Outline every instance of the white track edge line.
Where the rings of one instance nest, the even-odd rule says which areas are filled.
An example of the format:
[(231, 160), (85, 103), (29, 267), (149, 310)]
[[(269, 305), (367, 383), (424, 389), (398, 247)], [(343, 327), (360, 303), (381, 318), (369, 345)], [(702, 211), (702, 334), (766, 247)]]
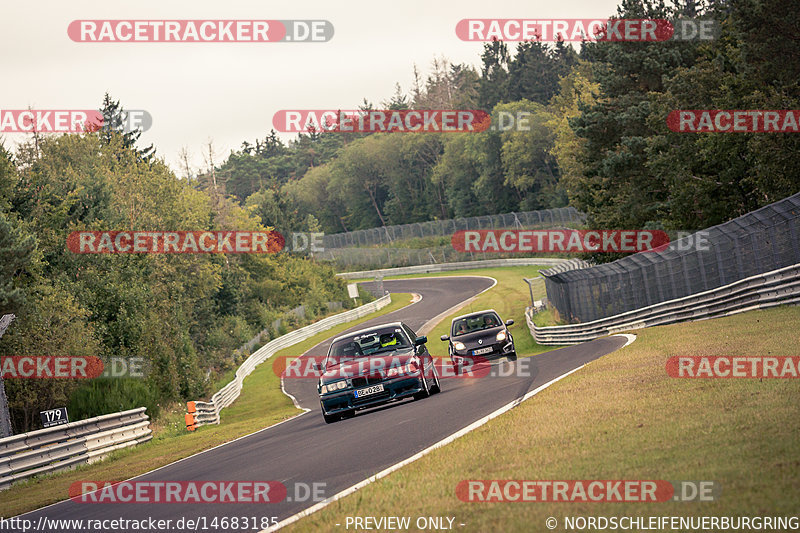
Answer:
[(551, 385), (585, 366), (582, 365), (527, 393), (522, 397), (516, 399), (502, 407), (439, 441), (414, 455), (340, 492), (335, 495), (304, 510), (258, 533), (270, 533), (289, 525), (319, 510), (340, 499), (353, 493), (367, 485), (382, 478), (419, 459), (434, 450), (444, 446), (513, 408)]
[(282, 375), (280, 379), (281, 386), (281, 390), (285, 395), (291, 399), (295, 407), (304, 411), (304, 413), (309, 411), (311, 409), (300, 406), (295, 396), (290, 393), (285, 389), (284, 384), (284, 378)]
[[(205, 453), (209, 452), (237, 441), (257, 434), (266, 431), (293, 420), (309, 412), (305, 411), (286, 419), (280, 421), (267, 427), (257, 430), (253, 432), (219, 444), (211, 448), (205, 449), (183, 458), (127, 479), (112, 484), (114, 484), (131, 481), (144, 476), (187, 460)], [(43, 507), (32, 510), (17, 516), (22, 517), (32, 513), (38, 512), (72, 500), (69, 497), (64, 500), (58, 501)], [(96, 492), (103, 489), (98, 489), (89, 493)]]
[[(505, 405), (500, 408), (412, 456), (391, 466), (384, 470), (342, 491), (331, 497), (287, 518), (271, 527), (263, 530), (258, 533), (269, 533), (276, 531), (310, 515), (336, 501), (355, 492), (369, 484), (382, 478), (419, 459), (434, 450), (450, 443), (460, 437), (485, 424), (491, 420), (519, 405), (553, 384), (590, 364), (586, 363), (559, 376)], [(625, 347), (635, 341), (637, 336), (630, 334), (617, 334), (611, 336), (626, 337)]]
[(627, 340), (625, 344), (621, 347), (623, 348), (629, 345), (635, 341), (637, 337), (635, 334), (616, 334), (611, 336), (616, 336), (625, 337)]
[[(295, 407), (304, 411), (286, 419), (278, 422), (269, 426), (220, 444), (211, 448), (197, 452), (189, 456), (177, 460), (171, 463), (161, 466), (149, 471), (127, 479), (120, 482), (127, 482), (176, 464), (202, 454), (251, 436), (270, 429), (290, 421), (303, 415), (310, 411), (310, 409), (302, 407), (297, 403), (296, 398), (285, 390), (284, 385), (283, 377), (281, 377), (281, 389), (283, 393), (291, 399)], [(17, 516), (22, 517), (28, 514), (38, 512), (71, 500), (68, 498), (33, 510)], [(412, 302), (400, 309), (402, 309), (422, 300), (421, 295), (418, 300)], [(102, 489), (97, 489), (94, 493)]]

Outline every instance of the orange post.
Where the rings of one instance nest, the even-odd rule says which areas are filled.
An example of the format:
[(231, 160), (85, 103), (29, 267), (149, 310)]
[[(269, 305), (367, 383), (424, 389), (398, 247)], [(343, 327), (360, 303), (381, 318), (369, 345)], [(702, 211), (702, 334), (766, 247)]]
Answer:
[(186, 425), (188, 431), (194, 431), (197, 427), (195, 419), (193, 414), (190, 413), (185, 415), (185, 419)]

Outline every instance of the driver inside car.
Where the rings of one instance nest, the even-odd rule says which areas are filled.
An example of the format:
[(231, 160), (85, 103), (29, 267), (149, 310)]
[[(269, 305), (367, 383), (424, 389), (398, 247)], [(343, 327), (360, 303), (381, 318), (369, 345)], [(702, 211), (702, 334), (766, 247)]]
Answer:
[(398, 343), (397, 337), (392, 333), (387, 333), (380, 336), (380, 348), (385, 348), (385, 347), (397, 345)]

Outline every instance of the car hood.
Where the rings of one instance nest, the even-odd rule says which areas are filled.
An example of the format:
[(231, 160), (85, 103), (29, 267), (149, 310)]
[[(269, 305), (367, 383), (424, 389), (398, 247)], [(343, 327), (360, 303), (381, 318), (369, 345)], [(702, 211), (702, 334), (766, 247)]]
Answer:
[(384, 375), (387, 369), (397, 366), (401, 366), (409, 362), (411, 358), (415, 357), (415, 353), (413, 348), (401, 351), (400, 350), (374, 356), (368, 356), (346, 361), (338, 365), (333, 366), (329, 366), (321, 377), (322, 383), (326, 383), (344, 378), (348, 378), (378, 374)]
[[(452, 342), (461, 342), (468, 348), (474, 348), (491, 345), (496, 343), (496, 335), (500, 332), (505, 330), (505, 326), (500, 326), (491, 328), (461, 335), (451, 338)], [(483, 341), (479, 344), (478, 340)]]

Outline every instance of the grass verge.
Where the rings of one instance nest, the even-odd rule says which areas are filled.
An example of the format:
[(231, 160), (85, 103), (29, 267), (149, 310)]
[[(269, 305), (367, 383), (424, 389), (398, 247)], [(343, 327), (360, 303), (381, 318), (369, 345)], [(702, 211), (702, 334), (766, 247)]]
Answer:
[[(273, 373), (271, 359), (259, 366), (245, 380), (241, 395), (234, 404), (221, 412), (221, 425), (202, 426), (192, 433), (186, 432), (184, 420), (184, 406), (177, 406), (154, 422), (154, 439), (146, 444), (112, 453), (106, 460), (92, 465), (83, 465), (74, 470), (47, 475), (16, 484), (8, 490), (0, 492), (0, 516), (14, 516), (67, 498), (69, 486), (76, 481), (89, 480), (100, 482), (124, 480), (138, 475), (267, 427), (301, 413), (281, 390), (279, 377)], [(331, 336), (370, 319), (393, 312), (409, 304), (411, 299), (411, 294), (394, 294), (388, 306), (359, 320), (340, 325), (320, 333), (311, 338), (279, 352), (272, 357), (288, 356), (302, 353), (309, 348)]]
[[(800, 306), (748, 312), (730, 317), (637, 330), (638, 339), (631, 345), (598, 360), (467, 435), (359, 491), (288, 527), (288, 531), (340, 531), (348, 516), (411, 516), (413, 525), (417, 517), (452, 516), (459, 531), (545, 531), (546, 518), (555, 516), (562, 531), (564, 516), (789, 516), (797, 514), (797, 495), (800, 490), (800, 458), (796, 450), (800, 437), (800, 379), (671, 379), (666, 374), (665, 361), (673, 355), (732, 356), (800, 355)], [(465, 503), (454, 495), (457, 482), (472, 479), (560, 480), (579, 479), (645, 479), (718, 481), (723, 487), (719, 501), (698, 503)]]

